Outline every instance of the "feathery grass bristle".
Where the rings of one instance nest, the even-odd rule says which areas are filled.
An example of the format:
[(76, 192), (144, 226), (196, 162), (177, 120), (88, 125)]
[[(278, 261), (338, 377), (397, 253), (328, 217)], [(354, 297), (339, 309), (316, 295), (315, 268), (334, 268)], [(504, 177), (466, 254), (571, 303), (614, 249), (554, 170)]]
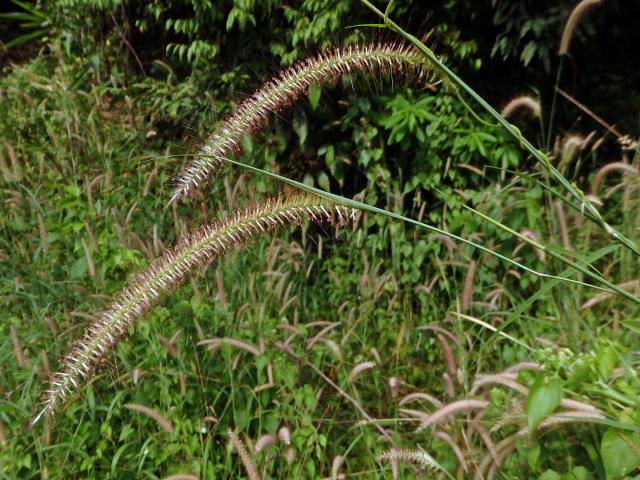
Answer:
[(541, 106), (539, 101), (529, 96), (521, 96), (513, 99), (505, 106), (501, 112), (501, 115), (506, 118), (512, 117), (517, 111), (528, 110), (534, 118), (540, 118), (541, 114)]
[(231, 443), (236, 450), (250, 480), (261, 480), (254, 460), (249, 453), (243, 441), (239, 437), (236, 432), (229, 428), (228, 432), (229, 438)]
[(458, 400), (447, 405), (434, 412), (422, 421), (416, 432), (423, 431), (431, 426), (435, 425), (459, 413), (468, 412), (474, 410), (484, 410), (489, 406), (489, 402), (482, 400), (467, 399), (463, 400)]
[(240, 104), (228, 118), (219, 125), (204, 143), (199, 154), (183, 171), (177, 179), (177, 184), (171, 198), (172, 202), (197, 190), (208, 177), (221, 168), (226, 158), (240, 152), (242, 138), (259, 130), (266, 124), (270, 114), (281, 111), (292, 104), (305, 94), (311, 86), (335, 80), (349, 73), (361, 71), (367, 73), (377, 71), (384, 74), (413, 74), (421, 84), (429, 81), (432, 70), (420, 55), (410, 45), (386, 44), (368, 45), (333, 49), (303, 60), (284, 70), (267, 82), (249, 98)]
[(48, 389), (44, 394), (42, 411), (32, 420), (31, 425), (35, 424), (41, 416), (47, 413), (53, 414), (58, 407), (89, 378), (98, 364), (129, 330), (135, 321), (156, 305), (163, 295), (175, 289), (197, 267), (209, 264), (229, 250), (238, 248), (257, 235), (289, 226), (297, 225), (306, 220), (318, 222), (326, 221), (343, 223), (355, 216), (355, 210), (339, 205), (317, 196), (305, 194), (268, 200), (253, 207), (235, 211), (222, 221), (205, 226), (180, 240), (174, 248), (168, 250), (141, 273), (136, 275), (115, 298), (110, 306), (86, 329), (83, 337), (64, 359), (62, 369), (52, 376)]
[(559, 55), (564, 55), (568, 53), (571, 41), (576, 28), (584, 14), (592, 7), (602, 2), (602, 0), (581, 0), (572, 11), (565, 25), (560, 42), (559, 52), (558, 50)]
[(400, 461), (412, 463), (419, 465), (424, 468), (429, 470), (438, 468), (437, 462), (428, 454), (422, 450), (392, 448), (378, 455), (377, 459), (380, 461)]
[(606, 165), (599, 169), (593, 180), (591, 191), (591, 195), (597, 195), (601, 185), (606, 176), (610, 173), (616, 171), (622, 172), (624, 174), (637, 175), (640, 173), (638, 169), (634, 166), (624, 162), (613, 162)]
[(147, 406), (133, 403), (128, 403), (124, 405), (125, 408), (136, 411), (145, 415), (152, 419), (168, 433), (172, 433), (174, 430), (172, 423), (162, 415), (158, 412)]

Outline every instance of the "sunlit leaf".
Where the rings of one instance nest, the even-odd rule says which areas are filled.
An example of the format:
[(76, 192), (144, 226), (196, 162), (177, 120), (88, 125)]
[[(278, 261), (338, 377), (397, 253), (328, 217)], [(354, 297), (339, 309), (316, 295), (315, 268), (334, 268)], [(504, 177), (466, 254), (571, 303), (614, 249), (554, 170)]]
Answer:
[(562, 382), (556, 378), (548, 380), (541, 374), (534, 383), (529, 392), (527, 400), (526, 409), (527, 419), (529, 431), (532, 432), (538, 424), (558, 407), (563, 395)]

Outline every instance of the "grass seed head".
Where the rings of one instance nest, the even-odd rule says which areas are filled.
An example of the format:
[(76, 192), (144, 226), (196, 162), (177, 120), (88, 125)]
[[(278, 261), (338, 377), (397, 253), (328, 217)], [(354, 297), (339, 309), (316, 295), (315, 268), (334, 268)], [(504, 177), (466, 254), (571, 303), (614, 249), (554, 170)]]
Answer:
[(583, 0), (578, 3), (571, 13), (564, 28), (561, 39), (558, 54), (561, 55), (565, 55), (568, 53), (570, 45), (572, 39), (576, 28), (582, 18), (590, 8), (602, 2), (602, 0)]
[(511, 118), (517, 111), (526, 111), (530, 112), (531, 116), (535, 118), (540, 118), (541, 114), (541, 107), (539, 101), (529, 96), (521, 96), (513, 99), (506, 105), (501, 112), (501, 115), (506, 118)]
[(412, 46), (382, 43), (333, 49), (303, 60), (282, 71), (265, 84), (250, 97), (239, 105), (230, 116), (219, 125), (204, 143), (198, 156), (187, 165), (176, 181), (176, 186), (171, 198), (171, 202), (195, 192), (212, 175), (222, 167), (226, 158), (235, 155), (240, 151), (243, 138), (260, 130), (266, 124), (272, 113), (277, 113), (290, 106), (307, 93), (309, 87), (337, 80), (345, 75), (358, 72), (403, 75), (411, 74), (417, 78), (418, 83), (428, 83), (431, 77), (429, 66)]
[(300, 224), (307, 220), (318, 222), (345, 222), (356, 214), (354, 210), (311, 195), (294, 195), (265, 201), (255, 206), (233, 212), (224, 220), (202, 227), (195, 232), (182, 238), (174, 248), (166, 250), (164, 254), (131, 280), (127, 286), (114, 298), (111, 304), (85, 331), (84, 335), (64, 359), (62, 369), (51, 376), (48, 390), (44, 393), (42, 409), (31, 421), (32, 426), (45, 414), (51, 414), (87, 381), (101, 361), (127, 333), (133, 324), (159, 302), (161, 298), (181, 284), (194, 269), (207, 265), (228, 251), (239, 248), (255, 237), (272, 231)]

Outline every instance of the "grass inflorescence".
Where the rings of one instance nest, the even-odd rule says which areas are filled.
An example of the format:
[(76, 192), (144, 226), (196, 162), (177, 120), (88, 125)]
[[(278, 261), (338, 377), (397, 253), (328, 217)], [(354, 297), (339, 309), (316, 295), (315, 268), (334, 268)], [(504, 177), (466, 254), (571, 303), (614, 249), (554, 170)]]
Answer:
[[(615, 479), (636, 465), (611, 465), (611, 455), (633, 459), (638, 450), (636, 400), (640, 385), (635, 375), (638, 325), (635, 305), (640, 289), (632, 251), (615, 246), (616, 231), (594, 229), (585, 219), (599, 220), (583, 200), (606, 207), (606, 218), (631, 241), (637, 240), (638, 156), (632, 138), (597, 120), (617, 138), (622, 152), (611, 158), (609, 141), (598, 132), (580, 132), (581, 122), (558, 134), (557, 150), (534, 151), (517, 128), (505, 122), (512, 140), (465, 103), (472, 91), (427, 55), (423, 58), (404, 44), (374, 44), (326, 51), (285, 69), (228, 114), (187, 167), (173, 192), (170, 214), (161, 208), (172, 186), (161, 163), (172, 156), (159, 116), (162, 103), (181, 120), (209, 133), (208, 104), (233, 105), (242, 69), (206, 87), (207, 106), (179, 93), (195, 91), (170, 73), (161, 95), (155, 89), (153, 108), (140, 107), (140, 97), (123, 95), (126, 105), (118, 115), (118, 86), (77, 92), (85, 83), (49, 82), (44, 75), (21, 82), (34, 98), (12, 93), (0, 79), (0, 97), (9, 106), (0, 134), (14, 121), (16, 107), (45, 122), (47, 134), (39, 146), (17, 134), (0, 143), (1, 197), (8, 214), (0, 219), (0, 263), (10, 275), (0, 275), (0, 299), (10, 298), (1, 354), (9, 368), (1, 372), (0, 464), (17, 477), (109, 477), (132, 475), (170, 479), (237, 477), (242, 470), (250, 478), (366, 478), (391, 471), (393, 478), (421, 477), (428, 470), (442, 478), (493, 478), (556, 473), (563, 478), (584, 467)], [(230, 216), (210, 224), (219, 195), (196, 195), (199, 209), (175, 201), (195, 192), (226, 161), (317, 195), (284, 196), (235, 211), (248, 175), (224, 184)], [(320, 85), (340, 81), (346, 86), (353, 74), (414, 78), (422, 88), (436, 72), (443, 78), (443, 90), (405, 88), (390, 96), (343, 92), (336, 111), (315, 108)], [(314, 229), (299, 237), (267, 239), (265, 233), (310, 221), (343, 223), (355, 210), (364, 211), (361, 220), (337, 247), (325, 245), (326, 236)], [(493, 98), (513, 122), (536, 119), (543, 130), (557, 110), (532, 97), (503, 98), (499, 90)], [(265, 129), (272, 115), (302, 100), (308, 90), (313, 112), (295, 108), (313, 137), (298, 135), (299, 144), (290, 152), (293, 131)], [(302, 158), (304, 184), (236, 161), (248, 135), (265, 134), (264, 146), (252, 142), (250, 154), (284, 171)], [(19, 428), (38, 407), (39, 417), (56, 414), (56, 429), (45, 421), (43, 435), (18, 435)], [(80, 337), (53, 376), (48, 362), (74, 337)], [(457, 67), (458, 48), (443, 33), (444, 59)], [(166, 250), (163, 242), (186, 230), (185, 224), (204, 224)], [(586, 8), (599, 2), (584, 0), (570, 20), (574, 32)], [(531, 399), (546, 390), (550, 399), (542, 416)], [(589, 437), (593, 455), (575, 454), (580, 439)], [(39, 376), (49, 381), (41, 405), (37, 405)], [(518, 153), (522, 145), (541, 163), (539, 168)], [(227, 251), (243, 248), (231, 261), (218, 261)], [(109, 361), (117, 365), (108, 375), (97, 375)], [(328, 191), (345, 192), (361, 191), (350, 200)], [(259, 65), (242, 58), (242, 67), (260, 70)], [(214, 261), (215, 275), (199, 275)], [(125, 274), (140, 270), (122, 289)], [(138, 341), (120, 345), (135, 330)], [(162, 298), (173, 291), (175, 298), (159, 307)], [(565, 189), (557, 191), (550, 183), (554, 176)], [(22, 132), (39, 130), (17, 122)], [(257, 177), (257, 191), (267, 190)]]
[(366, 45), (335, 49), (323, 52), (316, 56), (301, 61), (289, 68), (282, 71), (274, 78), (266, 83), (251, 96), (237, 107), (229, 117), (220, 124), (203, 144), (200, 155), (187, 166), (176, 181), (177, 185), (171, 197), (172, 201), (188, 195), (199, 188), (206, 179), (220, 169), (227, 157), (240, 151), (242, 138), (259, 130), (267, 121), (270, 114), (278, 112), (289, 106), (306, 93), (311, 86), (319, 86), (351, 73), (387, 73), (399, 76), (410, 74), (418, 84), (429, 81), (432, 71), (413, 48), (405, 44), (366, 44)]
[(65, 358), (61, 371), (54, 373), (48, 389), (44, 394), (42, 411), (31, 421), (32, 425), (45, 413), (53, 413), (93, 372), (96, 366), (127, 332), (133, 323), (157, 303), (161, 297), (174, 289), (197, 267), (209, 264), (229, 250), (238, 248), (254, 237), (277, 229), (299, 224), (306, 220), (318, 222), (344, 222), (353, 217), (355, 211), (311, 195), (295, 195), (265, 201), (252, 207), (236, 211), (225, 220), (204, 226), (194, 233), (185, 237), (173, 248), (168, 250), (145, 270), (134, 277), (93, 324), (86, 329), (83, 337)]

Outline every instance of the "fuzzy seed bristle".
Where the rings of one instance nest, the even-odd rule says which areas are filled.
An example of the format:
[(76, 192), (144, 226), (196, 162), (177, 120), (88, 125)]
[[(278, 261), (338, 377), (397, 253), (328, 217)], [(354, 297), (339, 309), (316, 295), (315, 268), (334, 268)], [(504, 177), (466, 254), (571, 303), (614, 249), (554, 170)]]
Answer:
[(422, 57), (408, 45), (381, 44), (375, 45), (369, 45), (348, 47), (343, 49), (338, 48), (321, 53), (315, 57), (302, 60), (281, 72), (265, 84), (250, 97), (238, 106), (232, 114), (211, 134), (202, 147), (199, 156), (188, 165), (177, 179), (177, 184), (171, 198), (171, 202), (191, 194), (209, 177), (221, 168), (226, 158), (240, 152), (242, 138), (261, 129), (267, 122), (271, 113), (279, 112), (291, 105), (305, 94), (311, 86), (330, 81), (334, 81), (347, 74), (360, 71), (367, 73), (377, 71), (384, 74), (412, 74), (422, 83), (428, 83), (432, 71)]
[(640, 172), (637, 168), (627, 163), (623, 162), (612, 162), (600, 168), (594, 178), (592, 185), (591, 193), (596, 196), (603, 181), (608, 174), (615, 171), (623, 172), (623, 174), (638, 175)]
[(508, 118), (512, 117), (514, 113), (520, 110), (528, 110), (534, 118), (539, 118), (541, 114), (541, 109), (540, 102), (532, 97), (526, 96), (521, 96), (511, 100), (503, 109), (501, 113), (502, 117)]
[(179, 241), (175, 247), (167, 250), (144, 271), (136, 275), (114, 299), (111, 305), (86, 329), (83, 337), (63, 361), (63, 368), (52, 376), (43, 398), (43, 407), (39, 414), (32, 420), (31, 425), (35, 424), (43, 414), (53, 414), (57, 408), (91, 376), (96, 366), (129, 330), (135, 321), (156, 305), (163, 295), (175, 289), (196, 268), (210, 263), (228, 251), (239, 247), (260, 234), (300, 224), (305, 221), (344, 223), (355, 216), (355, 210), (331, 202), (317, 196), (307, 195), (295, 195), (287, 198), (281, 197), (266, 201), (253, 207), (235, 211), (222, 221), (202, 227)]
[(137, 404), (133, 403), (128, 403), (124, 405), (125, 408), (136, 411), (145, 415), (152, 419), (168, 433), (172, 433), (174, 430), (172, 423), (158, 412), (144, 405)]
[(586, 12), (592, 7), (602, 2), (602, 0), (581, 0), (572, 11), (565, 25), (560, 42), (559, 52), (558, 50), (559, 55), (564, 55), (568, 53), (570, 45), (575, 29)]
[(250, 455), (243, 441), (239, 437), (237, 433), (233, 430), (229, 428), (228, 432), (229, 438), (231, 443), (236, 450), (250, 480), (261, 480), (255, 463), (253, 459)]
[(438, 467), (437, 462), (427, 453), (421, 450), (392, 448), (382, 453), (377, 457), (378, 461), (402, 461), (417, 464), (426, 469), (434, 469)]
[(445, 406), (434, 412), (422, 421), (416, 432), (424, 431), (424, 430), (445, 420), (454, 415), (474, 410), (485, 410), (489, 405), (489, 401), (468, 399), (466, 400), (462, 400), (456, 401)]

